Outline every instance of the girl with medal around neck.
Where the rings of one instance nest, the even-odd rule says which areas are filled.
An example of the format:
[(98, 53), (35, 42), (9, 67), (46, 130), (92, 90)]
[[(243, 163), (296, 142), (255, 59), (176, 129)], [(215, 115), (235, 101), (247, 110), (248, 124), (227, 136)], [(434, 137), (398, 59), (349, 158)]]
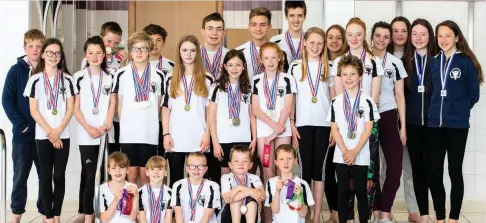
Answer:
[[(210, 144), (210, 135), (206, 107), (208, 103), (208, 92), (213, 79), (209, 73), (205, 73), (202, 62), (199, 42), (195, 36), (188, 35), (181, 38), (178, 43), (176, 56), (175, 67), (173, 73), (167, 75), (165, 81), (167, 88), (163, 103), (162, 113), (164, 146), (170, 167), (171, 185), (176, 181), (184, 177), (183, 167), (186, 156), (192, 152), (200, 152), (204, 153), (208, 152)], [(212, 154), (207, 153), (209, 161), (217, 162)], [(221, 175), (218, 170), (217, 180), (219, 180)], [(211, 178), (215, 179), (216, 175)], [(216, 166), (213, 168), (220, 168)]]
[(99, 186), (100, 199), (99, 203), (100, 217), (101, 222), (106, 223), (135, 223), (137, 219), (139, 204), (139, 195), (137, 187), (135, 184), (126, 181), (127, 174), (129, 170), (130, 162), (125, 154), (120, 152), (115, 152), (108, 156), (108, 172), (110, 176), (108, 180)]
[(429, 199), (428, 186), (426, 182), (426, 174), (427, 170), (424, 161), (426, 157), (427, 127), (428, 118), (427, 113), (429, 108), (432, 91), (430, 83), (431, 79), (429, 67), (430, 61), (436, 54), (436, 45), (434, 37), (434, 31), (430, 23), (424, 19), (416, 19), (412, 24), (411, 33), (412, 55), (404, 55), (403, 59), (405, 67), (409, 76), (405, 81), (406, 112), (407, 147), (409, 154), (413, 175), (413, 185), (420, 215), (420, 218), (413, 222), (425, 223), (429, 221)]
[(444, 166), (444, 159), (447, 152), (449, 176), (451, 182), (449, 223), (454, 223), (458, 222), (464, 194), (464, 184), (462, 170), (469, 128), (470, 111), (479, 99), (480, 93), (479, 86), (484, 82), (482, 69), (476, 57), (470, 48), (459, 26), (453, 21), (447, 20), (436, 25), (436, 40), (441, 52), (430, 61), (430, 70), (432, 78), (432, 93), (431, 102), (428, 113), (428, 139), (427, 148), (429, 176), (427, 177), (436, 213), (436, 223), (445, 223), (445, 209), (446, 194), (443, 182)]
[(40, 193), (46, 217), (48, 223), (60, 222), (60, 217), (65, 191), (65, 171), (69, 156), (70, 142), (70, 131), (69, 124), (73, 113), (74, 97), (76, 90), (71, 76), (66, 65), (66, 59), (61, 42), (57, 39), (52, 38), (46, 40), (43, 45), (41, 52), (41, 58), (37, 67), (34, 71), (27, 84), (24, 92), (24, 96), (29, 97), (30, 113), (36, 122), (36, 144), (40, 167)]
[(150, 183), (143, 186), (139, 191), (139, 215), (138, 213), (139, 223), (172, 223), (172, 215), (173, 211), (170, 202), (172, 195), (171, 189), (163, 183), (167, 175), (167, 162), (162, 156), (154, 156), (148, 160), (146, 167), (147, 171), (146, 173), (150, 180)]
[(333, 161), (336, 165), (336, 170), (338, 182), (338, 206), (339, 222), (344, 223), (348, 221), (350, 213), (354, 213), (354, 205), (350, 206), (350, 202), (349, 198), (351, 181), (358, 201), (359, 222), (368, 222), (370, 210), (369, 192), (367, 186), (368, 182), (367, 175), (369, 175), (368, 168), (371, 164), (370, 159), (370, 151), (369, 147), (371, 143), (369, 140), (374, 124), (379, 118), (376, 107), (372, 99), (361, 90), (359, 86), (360, 78), (363, 74), (363, 68), (362, 61), (357, 57), (349, 54), (342, 57), (338, 65), (338, 74), (342, 79), (345, 90), (333, 99), (330, 111), (328, 115), (327, 120), (331, 122), (331, 132), (336, 142), (336, 149), (334, 154)]
[(232, 173), (224, 174), (221, 179), (221, 184), (222, 196), (226, 204), (225, 205), (221, 213), (221, 222), (227, 222), (238, 223), (242, 222), (251, 223), (256, 223), (258, 219), (258, 204), (265, 200), (265, 193), (264, 186), (260, 178), (253, 174), (247, 173), (253, 164), (251, 161), (252, 157), (252, 153), (251, 149), (243, 145), (235, 145), (231, 150), (229, 157), (229, 165)]
[[(329, 223), (338, 223), (337, 202), (337, 182), (335, 176), (335, 165), (332, 160), (334, 155), (335, 147), (335, 141), (334, 144), (329, 146), (325, 162), (326, 164), (325, 169), (324, 190), (329, 208), (330, 212), (330, 219), (324, 222)], [(338, 57), (341, 56), (345, 53), (343, 50), (345, 31), (343, 27), (337, 24), (330, 26), (326, 31), (326, 44), (329, 67), (329, 72), (332, 68), (333, 61)], [(334, 87), (330, 87), (330, 93), (331, 99), (335, 97)]]
[(209, 120), (214, 156), (220, 161), (221, 167), (221, 174), (227, 174), (231, 172), (228, 166), (230, 152), (235, 145), (242, 144), (251, 148), (251, 154), (253, 154), (256, 144), (256, 121), (255, 117), (251, 112), (250, 95), (251, 97), (251, 88), (246, 69), (246, 61), (242, 52), (238, 50), (230, 50), (226, 55), (223, 62), (224, 66), (219, 80), (211, 86), (210, 95), (210, 103), (208, 109)]
[(84, 49), (86, 59), (88, 67), (74, 74), (74, 79), (79, 93), (75, 97), (74, 114), (80, 126), (76, 128), (77, 132), (77, 136), (81, 158), (81, 162), (83, 166), (82, 170), (84, 173), (80, 176), (84, 178), (80, 186), (80, 210), (79, 214), (84, 216), (84, 222), (88, 223), (94, 220), (93, 215), (94, 211), (92, 202), (94, 195), (94, 185), (100, 138), (103, 134), (111, 129), (115, 110), (116, 96), (112, 96), (110, 91), (106, 91), (105, 86), (110, 90), (112, 85), (112, 76), (107, 69), (105, 50), (102, 39), (98, 35), (90, 38), (85, 42)]
[[(376, 22), (372, 29), (372, 38), (373, 54), (382, 60), (382, 66), (385, 71), (385, 75), (382, 79), (380, 98), (381, 105), (379, 109), (380, 117), (379, 133), (381, 146), (384, 157), (384, 161), (383, 165), (387, 165), (384, 183), (382, 190), (377, 191), (378, 195), (375, 204), (375, 210), (380, 212), (379, 214), (380, 222), (391, 222), (391, 209), (398, 189), (399, 189), (402, 170), (403, 148), (407, 140), (405, 120), (404, 78), (408, 77), (401, 60), (386, 51), (386, 49), (391, 40), (392, 26), (385, 22)], [(400, 129), (397, 128), (397, 118), (400, 122)]]
[(141, 184), (145, 184), (149, 181), (146, 175), (145, 165), (149, 158), (157, 154), (158, 136), (159, 127), (158, 122), (159, 106), (161, 99), (161, 92), (163, 92), (163, 74), (148, 62), (149, 52), (153, 49), (154, 45), (152, 38), (144, 32), (136, 32), (129, 37), (128, 44), (128, 48), (131, 61), (128, 65), (117, 71), (115, 78), (115, 83), (113, 91), (118, 97), (118, 115), (120, 122), (120, 150), (127, 155), (131, 163), (129, 170), (128, 177), (128, 182), (136, 182), (139, 177)]
[(327, 58), (327, 49), (325, 45), (325, 34), (323, 30), (316, 27), (312, 27), (307, 30), (304, 36), (302, 60), (295, 60), (290, 66), (290, 73), (296, 80), (297, 91), (296, 98), (290, 117), (294, 145), (298, 148), (302, 161), (302, 178), (307, 182), (311, 182), (315, 201), (313, 222), (318, 223), (320, 220), (320, 212), (323, 201), (324, 183), (322, 177), (323, 165), (329, 144), (333, 144), (330, 134), (330, 123), (326, 121), (327, 113), (329, 110), (331, 102), (330, 88), (332, 87), (332, 81), (329, 76), (329, 69)]

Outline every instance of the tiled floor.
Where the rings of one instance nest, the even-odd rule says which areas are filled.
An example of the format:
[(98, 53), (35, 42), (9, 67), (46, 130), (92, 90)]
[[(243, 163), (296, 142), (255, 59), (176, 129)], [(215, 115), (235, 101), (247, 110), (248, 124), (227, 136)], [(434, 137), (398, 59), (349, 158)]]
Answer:
[[(460, 217), (459, 223), (486, 223), (486, 202), (482, 202), (474, 201), (476, 202), (467, 201), (463, 203), (461, 218)], [(67, 223), (74, 223), (74, 217), (76, 216), (78, 204), (74, 201), (65, 201), (63, 207), (63, 211), (61, 215), (61, 221)], [(403, 201), (396, 201), (392, 210), (393, 220), (398, 223), (404, 223), (408, 222), (408, 216), (406, 206)], [(29, 201), (26, 208), (27, 212), (23, 216), (21, 223), (42, 223), (42, 217), (36, 212), (35, 202)], [(330, 212), (326, 211), (322, 214), (325, 220), (329, 219), (329, 213)], [(429, 210), (433, 210), (432, 205)], [(7, 217), (10, 218), (10, 212)], [(0, 223), (1, 221), (1, 215), (0, 217)], [(434, 222), (431, 219), (430, 222)], [(431, 214), (433, 217), (433, 212)]]

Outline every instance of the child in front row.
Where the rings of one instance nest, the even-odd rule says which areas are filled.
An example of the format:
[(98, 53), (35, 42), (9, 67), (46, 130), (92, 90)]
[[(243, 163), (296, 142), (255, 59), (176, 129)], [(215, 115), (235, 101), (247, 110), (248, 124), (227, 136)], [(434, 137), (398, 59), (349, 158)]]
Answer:
[[(272, 211), (273, 218), (273, 223), (293, 222), (298, 223), (304, 223), (308, 211), (308, 207), (314, 205), (314, 202), (311, 190), (307, 182), (296, 176), (294, 176), (292, 171), (293, 167), (296, 162), (296, 149), (290, 145), (284, 144), (276, 148), (275, 153), (275, 164), (278, 168), (281, 175), (269, 179), (266, 184), (266, 195), (265, 206), (270, 207)], [(272, 222), (270, 219), (265, 219), (265, 222)]]
[(100, 197), (99, 206), (101, 214), (101, 221), (104, 223), (135, 223), (138, 214), (139, 196), (138, 190), (136, 185), (126, 181), (129, 165), (129, 161), (126, 155), (120, 152), (113, 152), (108, 159), (108, 172), (110, 176), (110, 180), (104, 183), (100, 187)]
[(221, 216), (221, 222), (245, 223), (256, 223), (258, 219), (257, 216), (258, 204), (265, 200), (265, 194), (262, 182), (258, 176), (247, 173), (253, 164), (251, 149), (244, 145), (235, 145), (229, 154), (229, 161), (228, 163), (232, 173), (224, 174), (221, 179), (221, 186), (222, 194), (225, 204)]
[(170, 204), (174, 210), (175, 213), (176, 223), (217, 223), (216, 215), (214, 211), (221, 208), (220, 193), (220, 189), (218, 184), (212, 181), (204, 179), (203, 177), (207, 170), (207, 160), (205, 155), (200, 152), (192, 152), (187, 156), (186, 165), (186, 171), (190, 177), (179, 180), (173, 184), (172, 190), (175, 195)]
[(363, 93), (359, 88), (360, 78), (363, 73), (363, 66), (361, 61), (358, 57), (351, 55), (344, 55), (338, 63), (338, 71), (337, 75), (341, 78), (344, 89), (342, 93), (332, 100), (331, 108), (327, 120), (331, 122), (331, 133), (336, 142), (336, 148), (334, 153), (333, 162), (336, 163), (336, 170), (338, 182), (338, 210), (339, 222), (344, 223), (346, 222), (351, 211), (348, 204), (350, 191), (349, 187), (351, 178), (353, 181), (354, 189), (358, 202), (359, 222), (368, 222), (370, 210), (367, 195), (367, 169), (370, 164), (370, 158), (369, 139), (373, 126), (373, 122), (379, 120), (379, 115), (375, 103), (371, 97)]
[(171, 195), (172, 197), (171, 189), (162, 183), (167, 173), (167, 164), (165, 159), (160, 156), (154, 156), (147, 161), (146, 168), (146, 175), (149, 177), (150, 183), (143, 186), (139, 191), (139, 223), (155, 222), (158, 223), (172, 223), (172, 208), (170, 205)]

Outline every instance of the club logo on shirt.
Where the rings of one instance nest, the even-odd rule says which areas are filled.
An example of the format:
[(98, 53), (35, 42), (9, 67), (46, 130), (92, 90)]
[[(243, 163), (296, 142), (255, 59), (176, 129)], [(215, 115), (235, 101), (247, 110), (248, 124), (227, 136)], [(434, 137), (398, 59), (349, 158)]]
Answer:
[(358, 111), (358, 116), (360, 119), (364, 117), (364, 110), (361, 106)]
[(242, 95), (243, 99), (243, 102), (246, 104), (248, 104), (249, 94), (244, 94)]
[(200, 198), (198, 200), (198, 204), (202, 206), (204, 206), (205, 202), (205, 195), (201, 194)]
[(163, 67), (162, 72), (165, 74), (163, 75), (167, 75), (169, 73), (168, 69), (164, 68)]
[(157, 86), (155, 82), (151, 82), (151, 90), (153, 94), (154, 92), (154, 95), (157, 90)]
[(60, 88), (60, 93), (64, 95), (66, 92), (66, 88), (64, 86)]
[(390, 79), (394, 77), (394, 71), (391, 69), (386, 69), (385, 72), (385, 76), (389, 78)]
[(284, 88), (283, 87), (279, 87), (278, 89), (278, 93), (279, 97), (283, 97), (284, 93)]
[(366, 65), (365, 69), (367, 74), (370, 75), (371, 75), (372, 67), (371, 65)]
[(461, 76), (461, 70), (458, 68), (453, 68), (450, 73), (450, 75), (451, 79), (458, 80)]
[(103, 88), (103, 94), (105, 95), (109, 95), (109, 94), (111, 91), (111, 87), (109, 85), (105, 85)]

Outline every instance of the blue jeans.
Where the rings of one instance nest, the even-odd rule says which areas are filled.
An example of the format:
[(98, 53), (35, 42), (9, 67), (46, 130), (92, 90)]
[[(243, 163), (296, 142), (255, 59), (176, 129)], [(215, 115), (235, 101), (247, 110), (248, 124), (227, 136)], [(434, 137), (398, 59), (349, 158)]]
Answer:
[[(37, 176), (39, 177), (39, 161), (36, 149), (35, 141), (23, 144), (13, 143), (12, 156), (13, 165), (14, 171), (12, 191), (11, 198), (11, 208), (13, 214), (19, 215), (24, 213), (27, 199), (27, 182), (31, 169), (33, 163), (35, 164), (37, 172)], [(38, 212), (44, 215), (44, 209), (41, 202), (40, 193), (40, 188), (39, 190), (39, 195), (37, 201), (37, 206)]]

